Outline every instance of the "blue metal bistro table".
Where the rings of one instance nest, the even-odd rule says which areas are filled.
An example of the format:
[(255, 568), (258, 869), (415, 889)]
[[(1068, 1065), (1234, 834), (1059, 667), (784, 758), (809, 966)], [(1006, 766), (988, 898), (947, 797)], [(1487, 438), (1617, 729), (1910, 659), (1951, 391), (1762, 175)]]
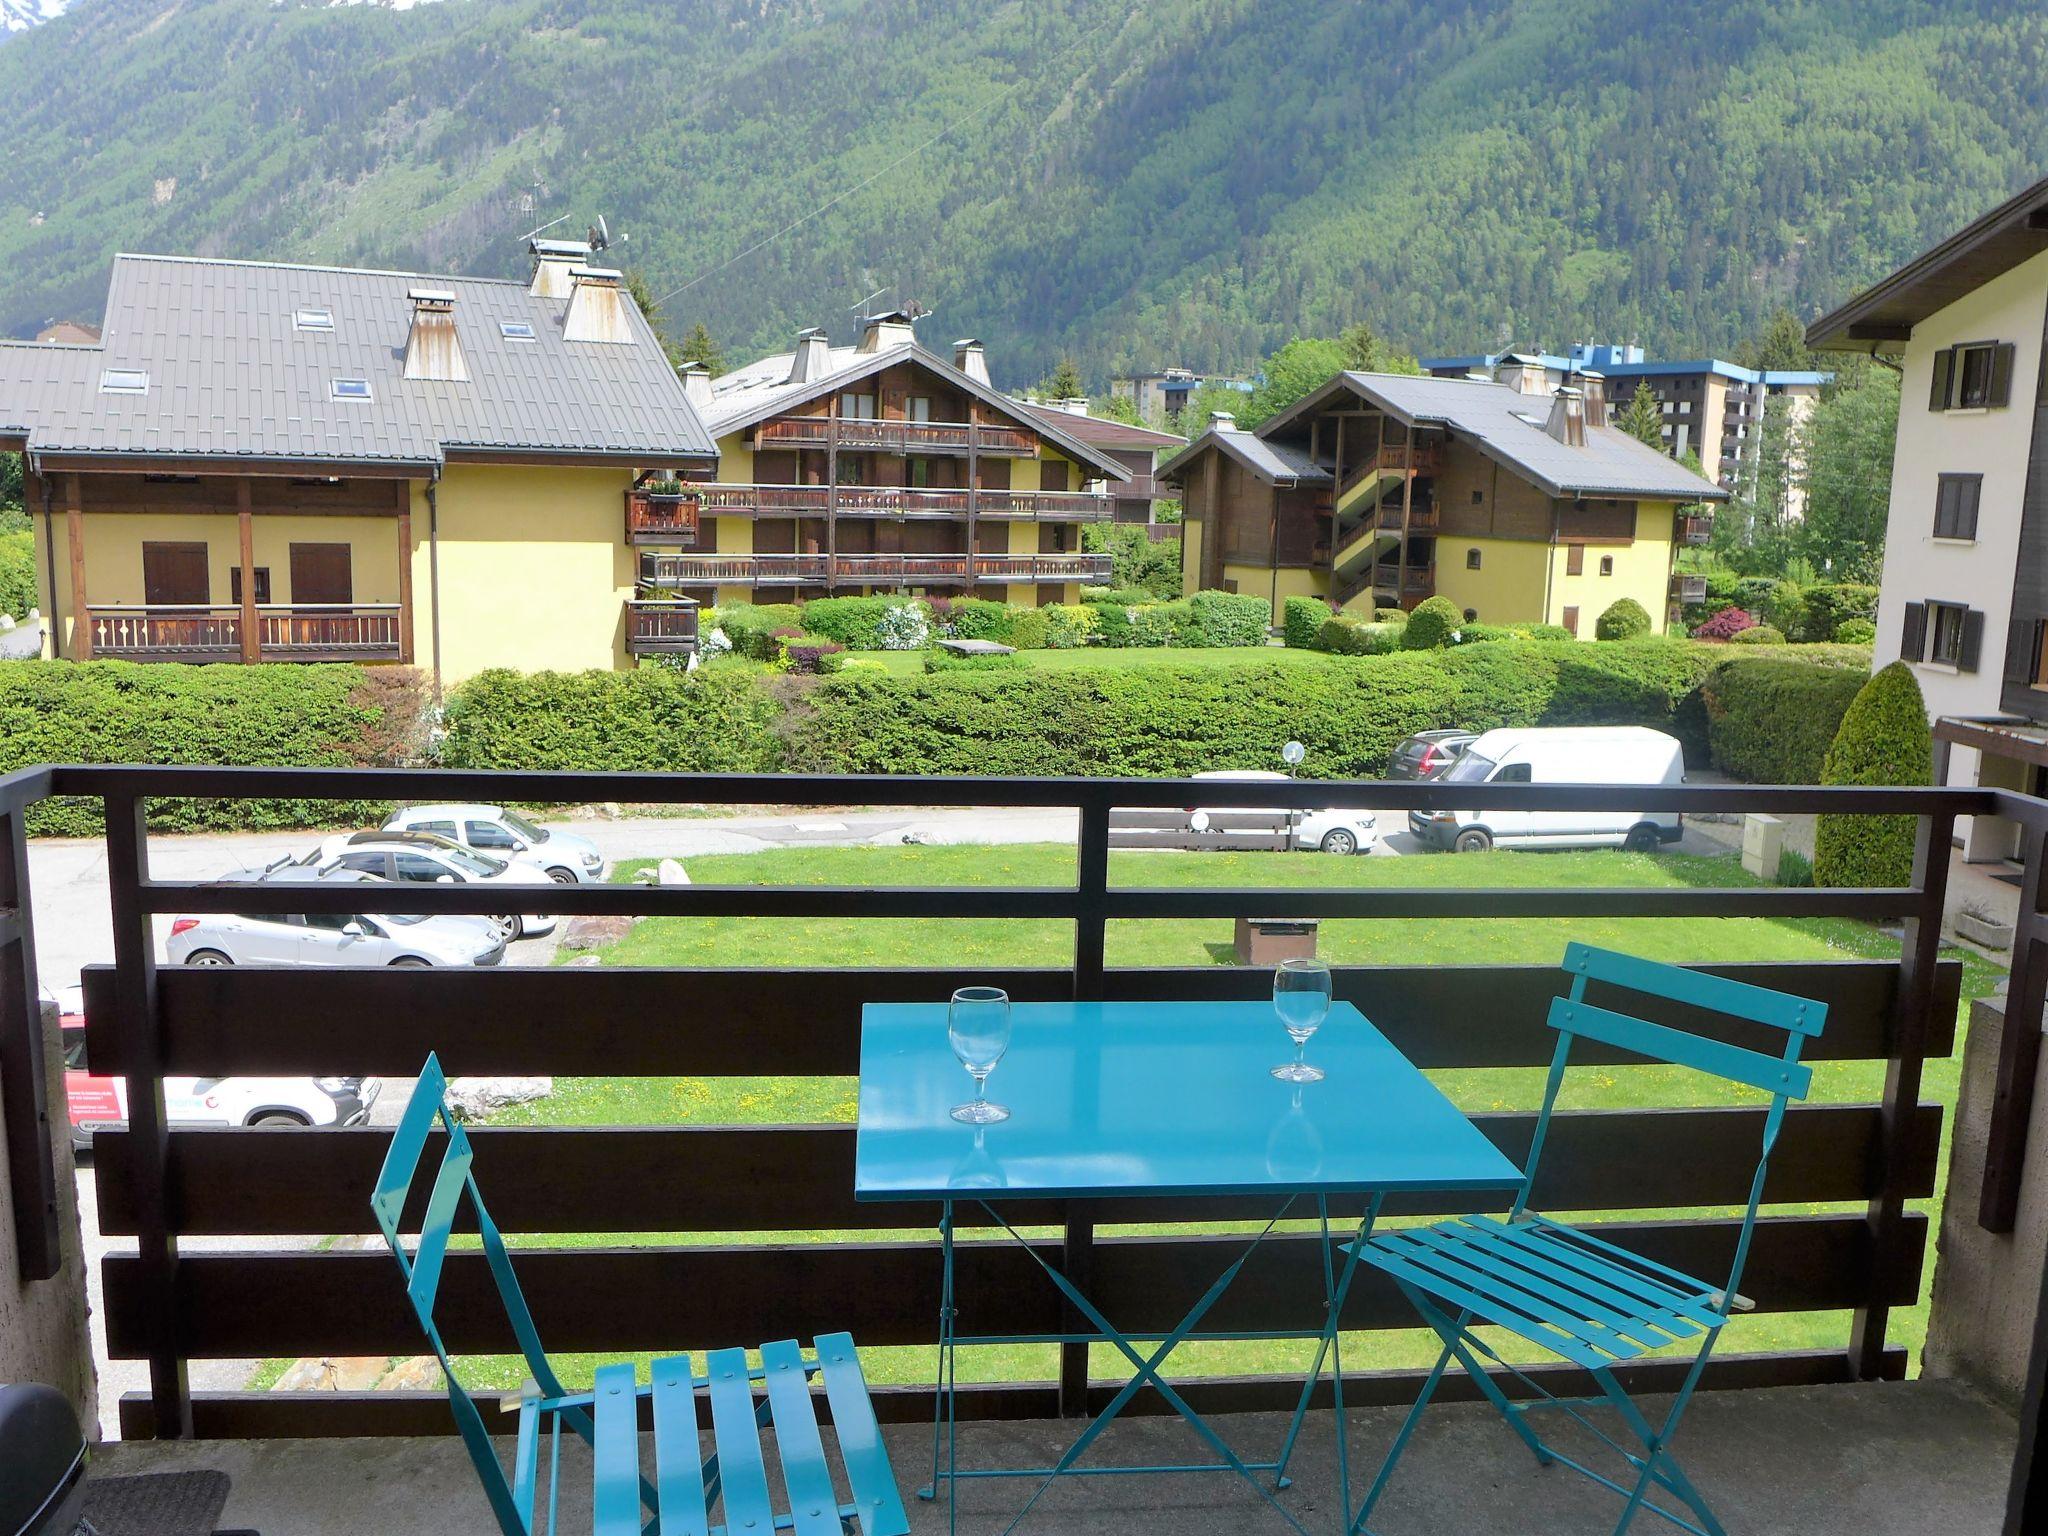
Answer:
[[(1034, 1476), (1040, 1483), (1009, 1528), (1014, 1528), (1058, 1476), (1231, 1471), (1244, 1479), (1297, 1531), (1302, 1525), (1275, 1500), (1261, 1473), (1278, 1489), (1326, 1358), (1333, 1368), (1342, 1510), (1349, 1508), (1338, 1325), (1360, 1250), (1386, 1193), (1402, 1190), (1513, 1189), (1523, 1174), (1351, 1004), (1336, 1003), (1306, 1053), (1328, 1076), (1303, 1086), (1274, 1080), (1269, 1069), (1292, 1052), (1268, 1002), (1015, 1004), (1011, 1047), (989, 1082), (989, 1098), (1011, 1110), (1009, 1120), (984, 1128), (953, 1122), (948, 1111), (971, 1096), (971, 1083), (949, 1049), (946, 1004), (868, 1004), (863, 1011), (856, 1163), (856, 1198), (940, 1203), (943, 1274), (933, 1481), (920, 1495), (931, 1499), (943, 1481), (954, 1514), (961, 1479)], [(1020, 1202), (1216, 1198), (1264, 1200), (1271, 1215), (1168, 1333), (1120, 1329), (1086, 1294), (1085, 1279), (1053, 1264), (1002, 1212)], [(953, 1357), (960, 1346), (1057, 1342), (1113, 1345), (1133, 1374), (1052, 1467), (961, 1469), (957, 1460)], [(1172, 1351), (1190, 1339), (1317, 1338), (1320, 1342), (1287, 1434), (1274, 1461), (1245, 1461), (1173, 1387), (1163, 1372)], [(958, 1330), (955, 1285), (956, 1210), (972, 1205), (1019, 1243), (1086, 1326), (1086, 1331), (1024, 1334)], [(1314, 1326), (1254, 1333), (1202, 1331), (1202, 1322), (1259, 1247), (1290, 1214), (1319, 1224), (1323, 1313)], [(1178, 1466), (1077, 1466), (1079, 1459), (1143, 1387), (1152, 1386), (1192, 1427), (1216, 1459)], [(1332, 1204), (1344, 1205), (1354, 1239), (1340, 1267), (1332, 1243)]]

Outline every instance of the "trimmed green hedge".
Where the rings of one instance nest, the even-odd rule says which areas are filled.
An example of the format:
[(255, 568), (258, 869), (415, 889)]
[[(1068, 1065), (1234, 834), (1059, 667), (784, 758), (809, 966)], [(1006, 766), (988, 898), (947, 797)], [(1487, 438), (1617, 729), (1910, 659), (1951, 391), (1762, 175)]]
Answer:
[(1312, 649), (1317, 647), (1321, 628), (1332, 613), (1329, 603), (1320, 598), (1302, 595), (1289, 597), (1283, 603), (1283, 639), (1287, 648)]
[(802, 607), (795, 603), (761, 605), (734, 603), (714, 610), (715, 626), (724, 632), (737, 654), (759, 661), (775, 662), (780, 658), (781, 644), (778, 631), (802, 629)]
[(1208, 647), (1239, 647), (1260, 646), (1266, 643), (1271, 620), (1271, 609), (1267, 600), (1254, 595), (1233, 593), (1217, 590), (1203, 590), (1193, 594), (1187, 599), (1193, 643)]
[(450, 767), (490, 769), (657, 770), (681, 772), (768, 771), (780, 765), (776, 726), (784, 712), (783, 693), (745, 670), (710, 667), (688, 674), (667, 669), (522, 673), (497, 668), (466, 680), (449, 700), (443, 760)]
[[(1893, 662), (1870, 678), (1849, 706), (1823, 764), (1821, 783), (1832, 785), (1926, 785), (1932, 781), (1932, 739), (1924, 700), (1912, 671), (1902, 662)], [(1817, 817), (1814, 871), (1816, 884), (1835, 887), (1897, 887), (1911, 884), (1917, 817), (1831, 814)]]
[(1603, 641), (1614, 641), (1633, 639), (1648, 634), (1652, 627), (1651, 617), (1641, 604), (1632, 598), (1624, 597), (1617, 600), (1599, 615), (1595, 627), (1596, 638)]
[(1432, 596), (1416, 606), (1402, 629), (1401, 645), (1406, 650), (1425, 650), (1443, 647), (1451, 643), (1451, 636), (1464, 623), (1462, 612), (1444, 596)]
[[(42, 763), (126, 763), (270, 766), (387, 766), (403, 761), (417, 745), (422, 698), (416, 673), (342, 665), (183, 665), (25, 660), (0, 664), (0, 772)], [(150, 825), (167, 832), (239, 827), (267, 828), (378, 822), (390, 810), (386, 803), (290, 799), (241, 801), (158, 799), (150, 807)], [(43, 802), (29, 812), (28, 830), (35, 835), (90, 836), (103, 830), (97, 802), (69, 798)]]
[(1716, 769), (1747, 782), (1819, 783), (1826, 754), (1850, 705), (1867, 679), (1859, 670), (1819, 667), (1798, 660), (1733, 660), (1711, 672), (1701, 687), (1712, 763)]
[(18, 619), (23, 618), (38, 603), (38, 587), (35, 570), (32, 531), (22, 530), (0, 531), (0, 612)]

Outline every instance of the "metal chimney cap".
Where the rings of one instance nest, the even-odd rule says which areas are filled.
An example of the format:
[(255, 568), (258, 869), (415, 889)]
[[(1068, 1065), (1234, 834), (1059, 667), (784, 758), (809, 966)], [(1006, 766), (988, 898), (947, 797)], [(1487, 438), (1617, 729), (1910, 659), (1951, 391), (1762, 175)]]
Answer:
[(953, 345), (956, 350), (981, 349), (985, 346), (979, 338), (962, 338), (954, 341)]
[(452, 306), (456, 300), (456, 295), (452, 290), (421, 288), (416, 287), (408, 290), (408, 298), (416, 305), (427, 304)]
[(1209, 415), (1210, 425), (1217, 429), (1235, 428), (1236, 420), (1234, 413), (1221, 410), (1212, 410)]

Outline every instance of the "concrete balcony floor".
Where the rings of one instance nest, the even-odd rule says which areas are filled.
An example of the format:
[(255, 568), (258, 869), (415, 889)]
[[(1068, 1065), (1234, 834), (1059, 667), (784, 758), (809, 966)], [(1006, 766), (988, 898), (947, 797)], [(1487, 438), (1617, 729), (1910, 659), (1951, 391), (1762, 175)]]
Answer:
[[(1801, 1536), (1974, 1536), (1999, 1530), (2016, 1432), (2011, 1413), (1960, 1384), (1921, 1382), (1700, 1394), (1675, 1443), (1695, 1481), (1732, 1533), (1797, 1533)], [(444, 1536), (493, 1536), (494, 1527), (459, 1441), (446, 1439), (109, 1444), (95, 1455), (97, 1476), (208, 1467), (228, 1472), (234, 1488), (222, 1524), (275, 1536), (418, 1532)], [(1564, 1468), (1539, 1469), (1485, 1404), (1452, 1404), (1433, 1409), (1373, 1521), (1379, 1536), (1611, 1531), (1620, 1501)], [(1287, 1529), (1234, 1477), (1204, 1476), (1068, 1479), (1047, 1493), (1021, 1529), (1050, 1536), (1127, 1536), (1139, 1530), (1185, 1536)], [(1309, 1422), (1283, 1502), (1313, 1531), (1341, 1532), (1329, 1418), (1319, 1413)], [(961, 1450), (967, 1466), (1049, 1461), (1070, 1441), (1076, 1425), (1026, 1422), (966, 1426)], [(1194, 1437), (1174, 1418), (1119, 1420), (1089, 1461), (1177, 1460), (1194, 1456)], [(964, 1484), (960, 1529), (972, 1533), (1001, 1531), (1034, 1486), (1021, 1479)], [(1349, 1448), (1356, 1480), (1369, 1480), (1401, 1417), (1397, 1409), (1367, 1409), (1350, 1414)], [(930, 1429), (899, 1425), (888, 1436), (906, 1495), (929, 1468)], [(581, 1454), (564, 1455), (561, 1531), (588, 1532), (588, 1471)], [(1283, 1417), (1249, 1415), (1221, 1421), (1234, 1447), (1263, 1455), (1279, 1441)], [(909, 1502), (918, 1536), (946, 1531), (945, 1505)], [(1589, 1438), (1551, 1414), (1560, 1449), (1591, 1455)], [(1644, 1516), (1635, 1530), (1673, 1529)]]

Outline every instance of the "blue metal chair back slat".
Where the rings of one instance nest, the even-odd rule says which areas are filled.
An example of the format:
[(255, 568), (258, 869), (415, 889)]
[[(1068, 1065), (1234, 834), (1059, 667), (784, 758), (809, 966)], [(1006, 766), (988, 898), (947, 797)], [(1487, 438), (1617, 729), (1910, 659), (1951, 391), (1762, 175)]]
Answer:
[[(1645, 1510), (1697, 1536), (1723, 1536), (1721, 1525), (1671, 1454), (1670, 1441), (1730, 1312), (1735, 1308), (1775, 1145), (1789, 1104), (1808, 1095), (1813, 1072), (1799, 1060), (1803, 1047), (1826, 1027), (1824, 1004), (1732, 980), (1575, 943), (1565, 953), (1568, 995), (1552, 1000), (1546, 1023), (1558, 1033), (1521, 1187), (1507, 1219), (1476, 1215), (1376, 1234), (1358, 1254), (1388, 1275), (1442, 1341), (1443, 1351), (1350, 1527), (1362, 1532), (1447, 1368), (1455, 1360), (1540, 1461), (1562, 1463), (1623, 1496), (1618, 1536)], [(1726, 1283), (1718, 1287), (1527, 1208), (1575, 1045), (1585, 1040), (1653, 1062), (1696, 1071), (1770, 1096), (1758, 1156)], [(1559, 1399), (1504, 1360), (1472, 1330), (1481, 1323), (1505, 1330), (1587, 1371), (1640, 1447), (1639, 1455), (1592, 1423), (1575, 1400)], [(1696, 1341), (1696, 1353), (1663, 1423), (1653, 1425), (1622, 1391), (1614, 1369), (1646, 1353)], [(1607, 1007), (1609, 992), (1634, 994), (1698, 1013), (1779, 1031), (1784, 1042), (1778, 1055)], [(1634, 1479), (1617, 1481), (1559, 1452), (1536, 1434), (1526, 1418), (1536, 1408), (1560, 1408), (1624, 1455)], [(1537, 1400), (1513, 1401), (1491, 1375), (1489, 1364), (1520, 1377)], [(1684, 1514), (1650, 1498), (1652, 1491), (1676, 1498)], [(1587, 1001), (1588, 983), (1603, 987), (1600, 1004)]]
[[(660, 1356), (643, 1387), (631, 1362), (602, 1365), (588, 1394), (566, 1392), (548, 1359), (500, 1230), (485, 1206), (474, 1175), (474, 1149), (447, 1101), (447, 1079), (437, 1058), (429, 1055), (389, 1147), (371, 1195), (371, 1208), (402, 1275), (409, 1302), (442, 1368), (454, 1418), (503, 1536), (547, 1536), (555, 1530), (564, 1426), (591, 1446), (593, 1536), (710, 1536), (714, 1530), (830, 1536), (857, 1521), (866, 1536), (904, 1536), (909, 1530), (852, 1341), (845, 1333), (821, 1337), (818, 1358), (808, 1360), (793, 1339), (763, 1346), (764, 1369), (750, 1372), (742, 1349), (715, 1351), (703, 1377), (693, 1375), (688, 1355)], [(519, 1402), (512, 1470), (508, 1478), (480, 1409), (459, 1378), (436, 1319), (456, 1224), (467, 1206), (498, 1298), (531, 1378)], [(809, 1382), (822, 1373), (856, 1503), (837, 1502)], [(778, 1514), (769, 1495), (760, 1432), (772, 1419), (790, 1508)], [(403, 1233), (437, 1121), (447, 1140), (419, 1208), (418, 1232), (409, 1249)], [(655, 1478), (640, 1471), (640, 1402), (650, 1397), (655, 1431)], [(712, 1450), (703, 1456), (697, 1399), (703, 1389), (711, 1401)], [(714, 1528), (711, 1511), (722, 1503), (724, 1521)], [(764, 1381), (765, 1397), (755, 1405), (755, 1380)]]

